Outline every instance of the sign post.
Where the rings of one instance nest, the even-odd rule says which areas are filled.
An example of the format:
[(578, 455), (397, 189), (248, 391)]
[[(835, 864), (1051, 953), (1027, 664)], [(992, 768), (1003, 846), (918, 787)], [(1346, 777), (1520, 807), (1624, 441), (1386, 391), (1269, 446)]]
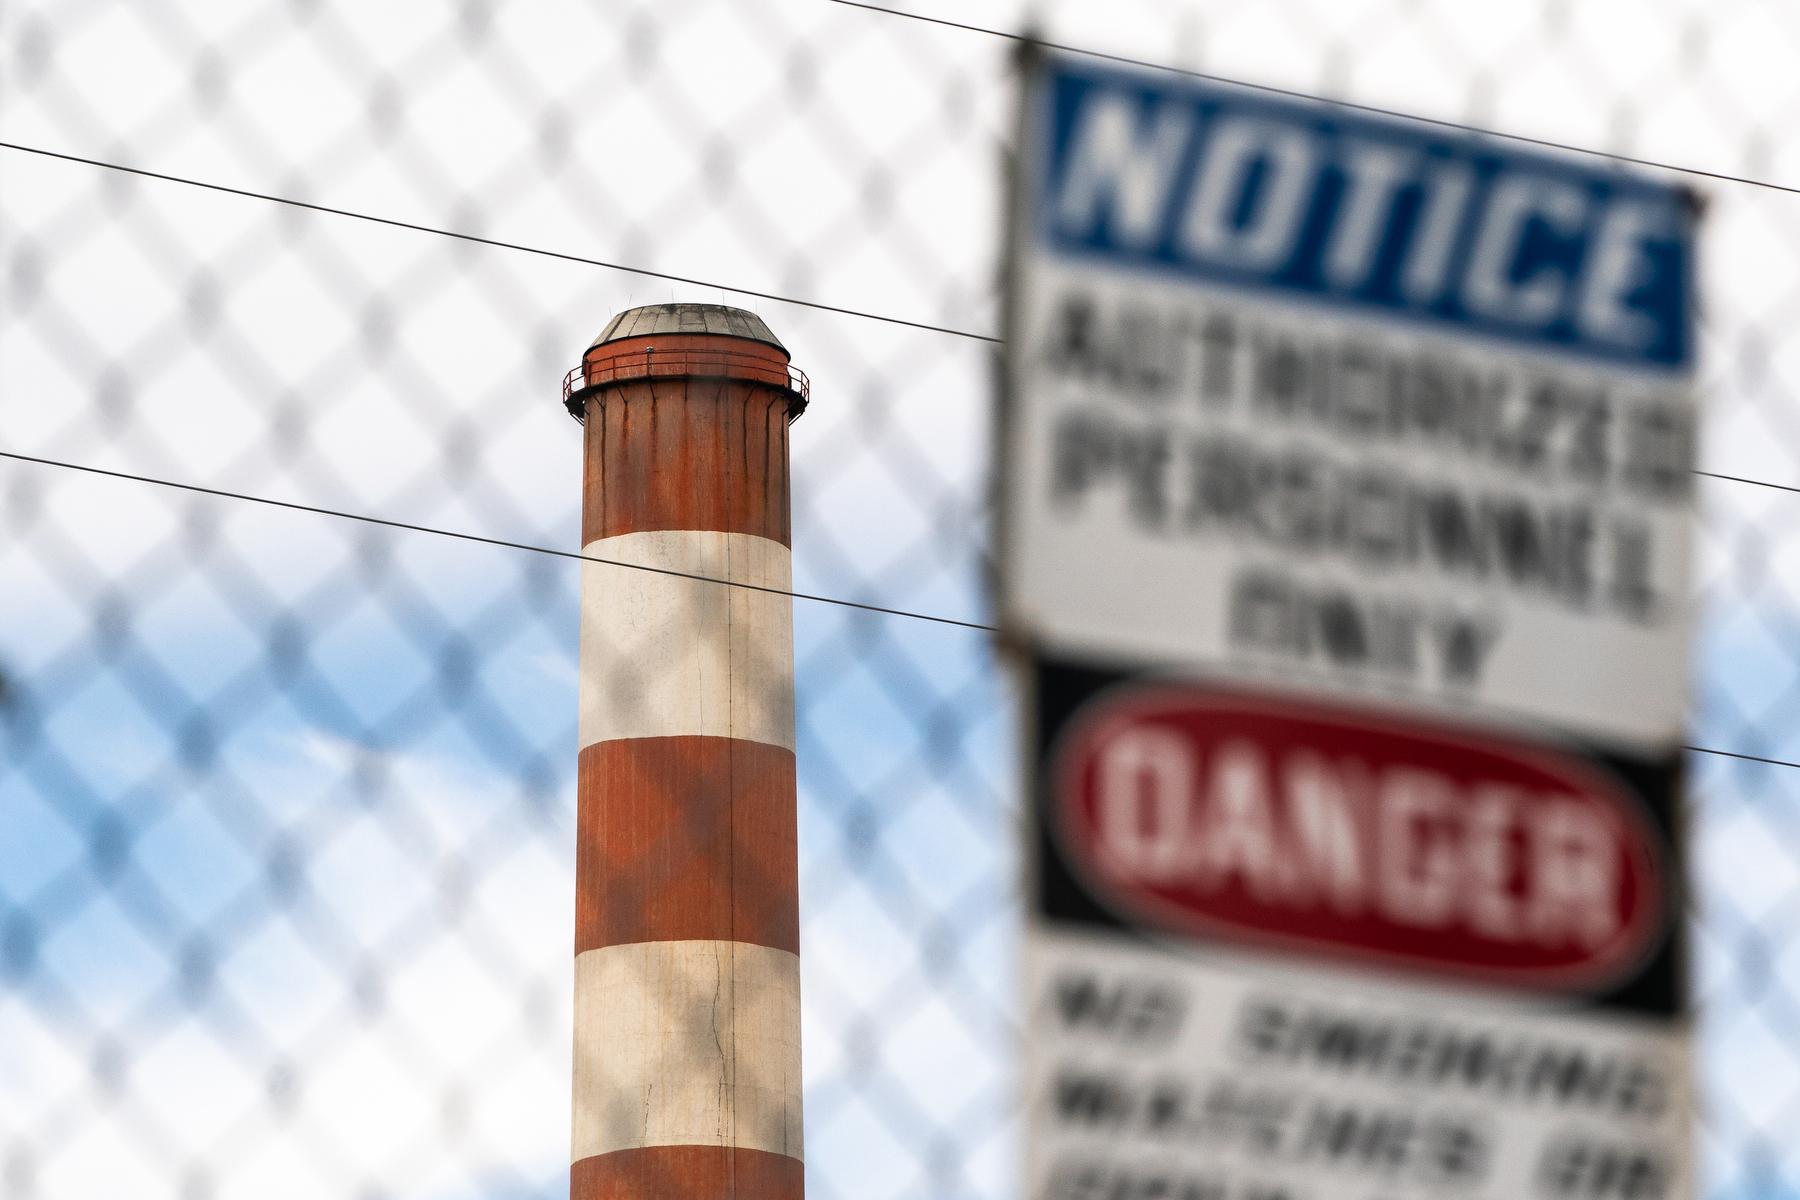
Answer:
[(1035, 51), (1027, 54), (1010, 245), (1008, 347), (1001, 427), (1000, 613), (1027, 684), (1026, 772), (1032, 870), (1027, 951), (1028, 1194), (1040, 1200), (1679, 1199), (1693, 1195), (1679, 791), (1686, 694), (1696, 204), (1687, 192), (1635, 174), (1408, 121)]

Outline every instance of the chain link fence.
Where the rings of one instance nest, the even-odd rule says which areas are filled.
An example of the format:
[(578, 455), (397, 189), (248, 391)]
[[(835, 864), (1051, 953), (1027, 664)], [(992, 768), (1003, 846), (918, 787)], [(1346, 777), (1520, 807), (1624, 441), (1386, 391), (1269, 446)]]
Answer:
[[(6, 8), (0, 135), (9, 143), (341, 210), (324, 212), (12, 149), (0, 150), (6, 317), (0, 324), (0, 451), (557, 549), (578, 545), (579, 441), (557, 383), (613, 311), (675, 297), (755, 306), (813, 379), (814, 406), (793, 431), (797, 590), (981, 621), (1001, 156), (1011, 117), (1010, 44), (987, 34), (820, 0), (685, 0), (411, 6), (17, 0)], [(566, 1192), (578, 568), (564, 559), (13, 459), (0, 472), (0, 1191), (10, 1197), (541, 1197)], [(816, 1200), (1015, 1195), (1014, 960), (1018, 932), (1011, 703), (982, 632), (796, 602), (808, 1191)], [(1800, 503), (1799, 482), (1800, 195), (1702, 178), (1708, 196), (1704, 468), (1702, 491), (1694, 743), (1693, 768), (1705, 1186), (1719, 1200), (1800, 1197), (1800, 767), (1800, 732)], [(1733, 175), (1800, 184), (1791, 124), (1800, 11), (1756, 0), (1468, 5), (1396, 0), (993, 5), (979, 19), (1084, 46)], [(755, 291), (761, 298), (594, 265), (585, 258)]]

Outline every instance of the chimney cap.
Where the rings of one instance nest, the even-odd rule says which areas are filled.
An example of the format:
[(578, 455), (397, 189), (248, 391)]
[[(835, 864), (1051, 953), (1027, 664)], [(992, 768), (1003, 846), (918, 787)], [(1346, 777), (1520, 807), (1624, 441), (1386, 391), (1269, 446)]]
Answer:
[(786, 348), (758, 316), (746, 310), (724, 305), (682, 302), (642, 306), (619, 313), (603, 329), (590, 348), (627, 338), (671, 334), (728, 336), (764, 343), (786, 353)]

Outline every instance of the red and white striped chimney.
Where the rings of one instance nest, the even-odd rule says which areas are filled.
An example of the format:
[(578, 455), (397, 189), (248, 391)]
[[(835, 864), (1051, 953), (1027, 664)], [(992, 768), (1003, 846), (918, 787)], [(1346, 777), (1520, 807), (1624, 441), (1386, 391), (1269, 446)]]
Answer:
[(716, 305), (672, 304), (633, 309), (613, 318), (565, 384), (565, 404), (585, 423), (583, 537), (586, 555), (655, 570), (587, 563), (582, 566), (573, 1125), (571, 1200), (796, 1200), (803, 1194), (796, 825), (789, 503), (788, 426), (805, 405), (805, 382), (765, 324), (749, 312)]

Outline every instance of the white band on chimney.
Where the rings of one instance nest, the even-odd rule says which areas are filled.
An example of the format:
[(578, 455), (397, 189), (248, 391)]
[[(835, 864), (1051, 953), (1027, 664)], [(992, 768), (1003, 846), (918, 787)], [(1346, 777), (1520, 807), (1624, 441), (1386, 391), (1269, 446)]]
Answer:
[(576, 1041), (574, 1055), (573, 1161), (618, 1150), (667, 1145), (723, 1145), (802, 1158), (802, 1107), (798, 957), (791, 952), (738, 942), (694, 940), (622, 944), (584, 952), (576, 958)]
[[(728, 737), (794, 748), (791, 598), (780, 594), (592, 562), (582, 566), (580, 702), (580, 746), (620, 738), (696, 735)], [(625, 534), (590, 542), (583, 552), (591, 556), (784, 591), (791, 589), (791, 554), (780, 542), (750, 534), (709, 531), (652, 531)]]

